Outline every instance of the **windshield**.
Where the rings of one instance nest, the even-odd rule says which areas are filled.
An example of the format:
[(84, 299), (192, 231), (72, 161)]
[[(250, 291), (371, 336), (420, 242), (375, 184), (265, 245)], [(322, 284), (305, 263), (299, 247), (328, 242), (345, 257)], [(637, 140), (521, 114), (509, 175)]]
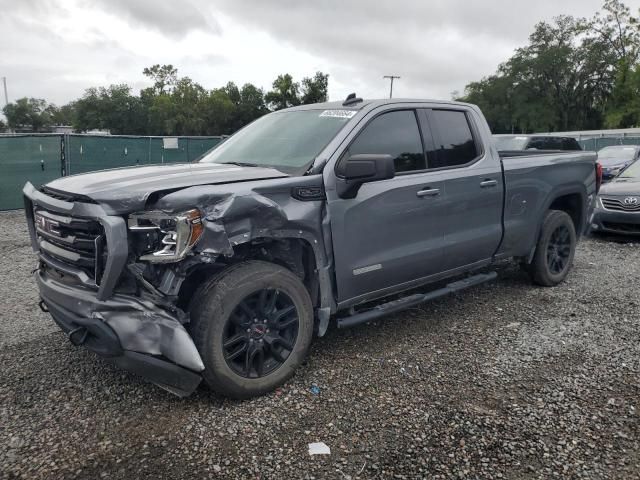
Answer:
[(210, 163), (231, 163), (275, 168), (289, 174), (303, 174), (309, 167), (315, 158), (330, 141), (357, 112), (353, 110), (306, 110), (296, 111), (276, 112), (262, 117), (238, 132), (203, 157), (199, 162)]
[(498, 151), (520, 150), (524, 150), (528, 142), (529, 138), (525, 136), (507, 136), (505, 137), (494, 137), (496, 147)]
[(629, 178), (640, 180), (640, 162), (635, 162), (630, 166), (622, 172), (623, 173), (616, 178), (626, 178), (631, 179)]
[(606, 147), (598, 151), (598, 159), (600, 163), (606, 166), (624, 163), (631, 161), (635, 158), (637, 150), (636, 147), (631, 146), (627, 147), (621, 146), (614, 146), (610, 147)]

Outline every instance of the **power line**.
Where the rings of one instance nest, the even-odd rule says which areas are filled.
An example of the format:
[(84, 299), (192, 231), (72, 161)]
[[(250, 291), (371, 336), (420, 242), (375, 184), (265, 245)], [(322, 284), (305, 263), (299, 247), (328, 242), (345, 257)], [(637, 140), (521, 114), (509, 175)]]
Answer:
[(392, 98), (393, 94), (393, 87), (394, 79), (398, 79), (402, 78), (400, 76), (392, 75), (386, 75), (382, 77), (386, 79), (390, 79), (390, 93), (389, 98)]

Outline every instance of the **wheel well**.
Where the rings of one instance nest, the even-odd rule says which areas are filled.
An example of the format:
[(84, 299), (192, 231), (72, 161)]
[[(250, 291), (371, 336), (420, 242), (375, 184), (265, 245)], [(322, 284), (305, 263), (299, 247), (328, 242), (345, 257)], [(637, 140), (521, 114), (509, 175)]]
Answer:
[(574, 193), (561, 196), (555, 199), (548, 209), (564, 211), (570, 216), (573, 222), (576, 232), (579, 236), (582, 229), (583, 217), (583, 204), (581, 195), (578, 193)]
[(261, 260), (271, 262), (286, 268), (299, 277), (309, 292), (314, 307), (318, 306), (320, 297), (320, 287), (315, 256), (313, 249), (307, 241), (297, 238), (284, 238), (282, 239), (256, 239), (251, 242), (236, 246), (232, 257), (220, 257), (214, 264), (202, 264), (195, 267), (188, 273), (180, 288), (177, 305), (183, 309), (187, 310), (195, 292), (200, 285), (209, 278), (220, 273), (230, 266), (248, 260)]

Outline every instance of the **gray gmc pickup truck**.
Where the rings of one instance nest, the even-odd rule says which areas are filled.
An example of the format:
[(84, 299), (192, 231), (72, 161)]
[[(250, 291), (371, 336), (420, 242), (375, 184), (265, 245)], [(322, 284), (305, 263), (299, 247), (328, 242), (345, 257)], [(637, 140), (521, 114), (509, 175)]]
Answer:
[(41, 294), (41, 308), (49, 312), (73, 344), (84, 347), (182, 397), (194, 391), (201, 381), (223, 395), (240, 398), (263, 394), (286, 381), (303, 361), (313, 336), (323, 336), (332, 320), (342, 329), (496, 278), (491, 264), (514, 257), (539, 285), (552, 286), (564, 280), (571, 267), (577, 241), (588, 226), (600, 180), (594, 152), (497, 152), (484, 117), (476, 106), (461, 103), (414, 100), (364, 101), (351, 95), (343, 102), (307, 105), (271, 113), (250, 124), (205, 155), (199, 163), (125, 168), (65, 177), (38, 188), (28, 183), (24, 189), (27, 220), (39, 267), (33, 272)]

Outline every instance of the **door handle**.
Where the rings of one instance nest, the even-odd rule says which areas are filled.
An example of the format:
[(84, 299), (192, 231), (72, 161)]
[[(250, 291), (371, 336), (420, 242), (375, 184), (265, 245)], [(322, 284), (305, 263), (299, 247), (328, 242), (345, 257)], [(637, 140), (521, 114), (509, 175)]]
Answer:
[(440, 191), (439, 189), (432, 189), (428, 188), (417, 192), (416, 196), (420, 197), (435, 196), (439, 195)]
[(497, 186), (498, 183), (497, 180), (488, 179), (483, 181), (480, 184), (481, 188), (485, 188)]

